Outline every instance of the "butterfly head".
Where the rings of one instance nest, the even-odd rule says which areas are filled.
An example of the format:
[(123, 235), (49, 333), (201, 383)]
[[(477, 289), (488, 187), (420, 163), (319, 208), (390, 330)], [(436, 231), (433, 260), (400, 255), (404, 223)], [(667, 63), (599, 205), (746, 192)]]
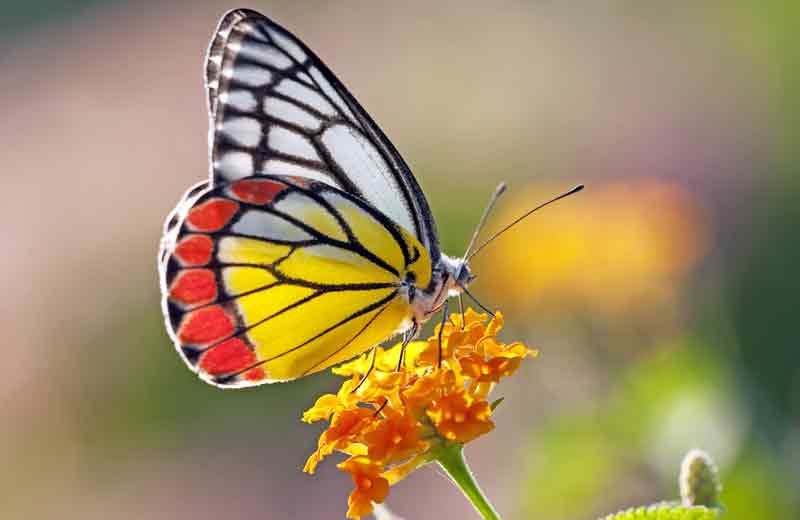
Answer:
[(536, 211), (556, 201), (573, 194), (583, 189), (582, 184), (533, 208), (495, 233), (479, 245), (476, 245), (478, 237), (487, 219), (498, 199), (505, 192), (506, 184), (500, 183), (490, 199), (476, 228), (464, 254), (461, 258), (454, 258), (443, 254), (439, 259), (438, 264), (433, 273), (431, 288), (425, 301), (419, 303), (425, 309), (424, 314), (427, 318), (443, 305), (448, 297), (459, 297), (463, 293), (470, 297), (483, 309), (490, 313), (469, 291), (468, 287), (476, 277), (472, 272), (469, 266), (469, 260), (497, 238)]
[(471, 270), (466, 259), (456, 259), (456, 267), (453, 274), (453, 281), (456, 286), (462, 289), (466, 288), (477, 276)]
[(456, 296), (465, 290), (468, 286), (476, 277), (472, 272), (466, 259), (460, 258), (454, 258), (444, 255), (440, 258), (441, 266), (441, 277), (440, 282), (444, 287), (447, 296)]

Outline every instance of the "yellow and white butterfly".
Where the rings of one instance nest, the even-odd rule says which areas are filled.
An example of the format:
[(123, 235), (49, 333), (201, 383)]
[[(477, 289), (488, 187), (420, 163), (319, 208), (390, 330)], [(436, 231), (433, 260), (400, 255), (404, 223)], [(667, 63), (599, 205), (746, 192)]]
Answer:
[(446, 305), (447, 297), (461, 294), (473, 278), (465, 258), (457, 259), (442, 255), (433, 218), (424, 194), (398, 151), (346, 88), (308, 47), (282, 27), (255, 11), (238, 8), (222, 17), (208, 49), (205, 80), (210, 119), (210, 178), (189, 190), (166, 221), (158, 262), (166, 327), (182, 358), (204, 381), (223, 387), (245, 387), (302, 377), (354, 357), (400, 332), (406, 342), (415, 337), (421, 324)]

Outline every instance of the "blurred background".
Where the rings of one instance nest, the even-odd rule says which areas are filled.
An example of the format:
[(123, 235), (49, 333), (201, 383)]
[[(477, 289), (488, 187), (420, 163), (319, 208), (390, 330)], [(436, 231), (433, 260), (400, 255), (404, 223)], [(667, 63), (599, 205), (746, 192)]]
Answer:
[[(414, 169), (435, 211), (446, 252), (460, 255), (490, 192), (501, 179), (511, 186), (489, 226), (495, 229), (534, 204), (579, 182), (588, 190), (537, 215), (475, 258), (476, 294), (507, 315), (506, 339), (524, 339), (542, 354), (496, 391), (507, 399), (496, 413), (498, 430), (470, 445), (467, 455), (487, 492), (507, 519), (586, 520), (619, 508), (676, 497), (680, 457), (693, 446), (707, 449), (720, 465), (730, 520), (800, 518), (800, 370), (797, 333), (800, 169), (800, 4), (779, 1), (640, 4), (636, 2), (362, 2), (264, 2), (249, 4), (294, 31), (322, 56), (383, 127)], [(5, 2), (0, 20), (0, 152), (2, 307), (4, 377), (0, 378), (0, 518), (342, 518), (352, 483), (329, 462), (312, 478), (300, 472), (320, 429), (299, 423), (300, 413), (339, 382), (329, 375), (247, 391), (223, 392), (201, 382), (182, 365), (162, 327), (155, 263), (162, 221), (187, 187), (207, 176), (207, 123), (201, 77), (205, 47), (220, 14), (237, 4), (214, 2), (75, 1)], [(472, 518), (470, 506), (435, 470), (426, 468), (392, 489), (386, 505), (405, 518)]]

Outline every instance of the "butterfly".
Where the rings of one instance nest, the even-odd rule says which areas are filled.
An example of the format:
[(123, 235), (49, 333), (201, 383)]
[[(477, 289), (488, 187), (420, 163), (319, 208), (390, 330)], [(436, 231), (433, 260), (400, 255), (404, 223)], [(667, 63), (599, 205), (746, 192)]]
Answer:
[(258, 12), (239, 8), (224, 14), (213, 36), (206, 56), (205, 83), (209, 115), (210, 179), (190, 188), (166, 220), (158, 260), (165, 326), (184, 362), (206, 382), (222, 387), (244, 387), (296, 379), (350, 359), (401, 332), (406, 344), (436, 311), (447, 308), (447, 298), (460, 295), (474, 278), (465, 257), (453, 258), (441, 253), (435, 222), (425, 196), (405, 161), (374, 121), (322, 61), (299, 38)]

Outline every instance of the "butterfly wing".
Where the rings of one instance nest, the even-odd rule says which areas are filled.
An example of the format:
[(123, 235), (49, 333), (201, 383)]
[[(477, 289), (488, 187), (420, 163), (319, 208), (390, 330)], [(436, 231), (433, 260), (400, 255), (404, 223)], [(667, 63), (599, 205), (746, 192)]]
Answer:
[(229, 12), (222, 18), (208, 50), (206, 73), (206, 83), (211, 124), (210, 137), (213, 184), (258, 174), (300, 176), (328, 183), (367, 201), (416, 237), (436, 263), (440, 255), (437, 233), (427, 201), (409, 168), (393, 145), (347, 89), (309, 48), (285, 29), (255, 11), (240, 9)]
[(238, 387), (297, 378), (349, 359), (391, 336), (409, 318), (409, 300), (401, 296), (402, 284), (410, 276), (425, 284), (431, 275), (430, 258), (421, 243), (411, 234), (355, 196), (324, 183), (299, 177), (260, 175), (211, 185), (201, 184), (189, 191), (167, 222), (160, 260), (163, 304), (168, 331), (186, 363), (206, 381), (223, 387)]

